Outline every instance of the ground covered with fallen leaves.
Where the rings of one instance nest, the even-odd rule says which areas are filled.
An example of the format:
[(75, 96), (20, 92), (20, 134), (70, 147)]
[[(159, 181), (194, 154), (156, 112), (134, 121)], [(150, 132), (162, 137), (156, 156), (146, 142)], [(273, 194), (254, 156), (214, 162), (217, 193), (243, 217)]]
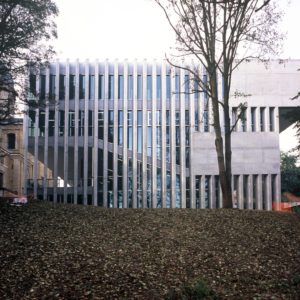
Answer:
[(300, 299), (300, 214), (258, 211), (222, 210), (158, 209), (154, 210), (110, 209), (57, 204), (34, 201), (22, 207), (13, 207), (4, 202), (0, 203), (0, 299), (164, 299), (171, 291), (178, 290), (198, 279), (204, 280), (212, 290), (216, 299)]

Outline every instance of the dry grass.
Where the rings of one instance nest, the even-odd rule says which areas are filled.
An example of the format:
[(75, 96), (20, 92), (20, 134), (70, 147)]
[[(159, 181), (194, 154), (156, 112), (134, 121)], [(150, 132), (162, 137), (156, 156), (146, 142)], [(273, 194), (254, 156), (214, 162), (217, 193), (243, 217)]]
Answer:
[(155, 210), (111, 209), (65, 205), (55, 205), (44, 202), (33, 202), (23, 207), (13, 207), (0, 202), (0, 299), (163, 299), (171, 290), (176, 299), (176, 292), (198, 279), (204, 280), (219, 299), (300, 299), (300, 216), (295, 214), (256, 211), (222, 210), (182, 210), (160, 209)]

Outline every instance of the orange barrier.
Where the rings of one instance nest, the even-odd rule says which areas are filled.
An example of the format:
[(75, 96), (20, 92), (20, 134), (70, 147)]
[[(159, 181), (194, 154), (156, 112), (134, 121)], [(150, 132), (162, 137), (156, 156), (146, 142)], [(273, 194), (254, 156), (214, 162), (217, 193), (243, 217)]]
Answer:
[(291, 203), (283, 202), (273, 202), (273, 209), (274, 211), (278, 211), (291, 212), (292, 210), (292, 205)]
[(300, 202), (273, 202), (273, 210), (275, 211), (279, 211), (290, 212), (294, 209), (292, 208), (300, 207)]

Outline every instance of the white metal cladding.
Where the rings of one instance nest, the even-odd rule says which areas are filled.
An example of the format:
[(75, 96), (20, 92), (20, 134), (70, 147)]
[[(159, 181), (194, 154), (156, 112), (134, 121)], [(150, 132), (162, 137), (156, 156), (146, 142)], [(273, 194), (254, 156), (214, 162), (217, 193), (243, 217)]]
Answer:
[[(39, 106), (25, 116), (24, 133), (26, 137), (24, 142), (25, 154), (30, 151), (36, 158), (33, 170), (33, 178), (24, 178), (25, 190), (37, 197), (57, 202), (88, 204), (97, 206), (125, 208), (215, 208), (222, 207), (222, 196), (218, 174), (211, 114), (211, 105), (205, 91), (195, 92), (194, 76), (183, 69), (172, 67), (165, 62), (145, 62), (114, 61), (62, 63), (58, 61), (36, 75), (35, 87), (37, 96), (45, 95), (46, 104), (50, 103), (50, 91), (54, 92), (55, 105)], [(261, 93), (248, 102), (245, 122), (239, 121), (236, 130), (233, 134), (233, 190), (236, 197), (236, 204), (239, 208), (272, 209), (272, 201), (280, 201), (280, 181), (278, 136), (279, 132), (279, 107), (283, 103), (255, 101), (263, 97)], [(203, 67), (192, 66), (201, 77), (207, 76)], [(232, 110), (239, 104), (234, 98), (231, 104)], [(235, 85), (248, 89), (243, 82)], [(220, 79), (219, 92), (222, 95), (222, 83)], [(242, 71), (242, 76), (247, 77), (247, 69)], [(38, 166), (38, 160), (43, 164), (43, 171)]]

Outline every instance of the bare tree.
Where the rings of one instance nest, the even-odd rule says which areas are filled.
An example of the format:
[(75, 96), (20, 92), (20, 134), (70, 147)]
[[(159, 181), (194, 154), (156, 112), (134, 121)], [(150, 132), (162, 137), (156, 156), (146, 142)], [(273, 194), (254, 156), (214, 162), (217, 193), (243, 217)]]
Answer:
[[(212, 105), (213, 119), (213, 125), (215, 133), (215, 142), (221, 187), (223, 195), (223, 207), (228, 208), (232, 207), (232, 192), (231, 187), (232, 167), (231, 134), (236, 124), (231, 124), (229, 104), (231, 92), (232, 75), (234, 71), (242, 62), (257, 58), (264, 61), (269, 54), (276, 55), (283, 37), (278, 32), (277, 26), (281, 18), (282, 13), (278, 8), (275, 1), (267, 0), (154, 0), (162, 9), (170, 25), (176, 34), (179, 56), (190, 57), (205, 69), (207, 76), (207, 81), (192, 67), (183, 67), (168, 59), (172, 66), (185, 69), (191, 74), (198, 86), (198, 91), (205, 91), (208, 95)], [(223, 96), (218, 93), (218, 79), (221, 75), (223, 82)], [(224, 117), (224, 136), (222, 133), (220, 119), (220, 106)], [(239, 119), (244, 113), (245, 105), (240, 105)]]
[(54, 52), (48, 41), (56, 37), (56, 26), (54, 22), (54, 17), (59, 13), (56, 4), (51, 0), (1, 0), (0, 3), (0, 96), (0, 120), (10, 117), (15, 112), (15, 101), (16, 97), (23, 101), (27, 102), (28, 91), (24, 82), (28, 80), (28, 68), (39, 70), (42, 65), (52, 56)]

